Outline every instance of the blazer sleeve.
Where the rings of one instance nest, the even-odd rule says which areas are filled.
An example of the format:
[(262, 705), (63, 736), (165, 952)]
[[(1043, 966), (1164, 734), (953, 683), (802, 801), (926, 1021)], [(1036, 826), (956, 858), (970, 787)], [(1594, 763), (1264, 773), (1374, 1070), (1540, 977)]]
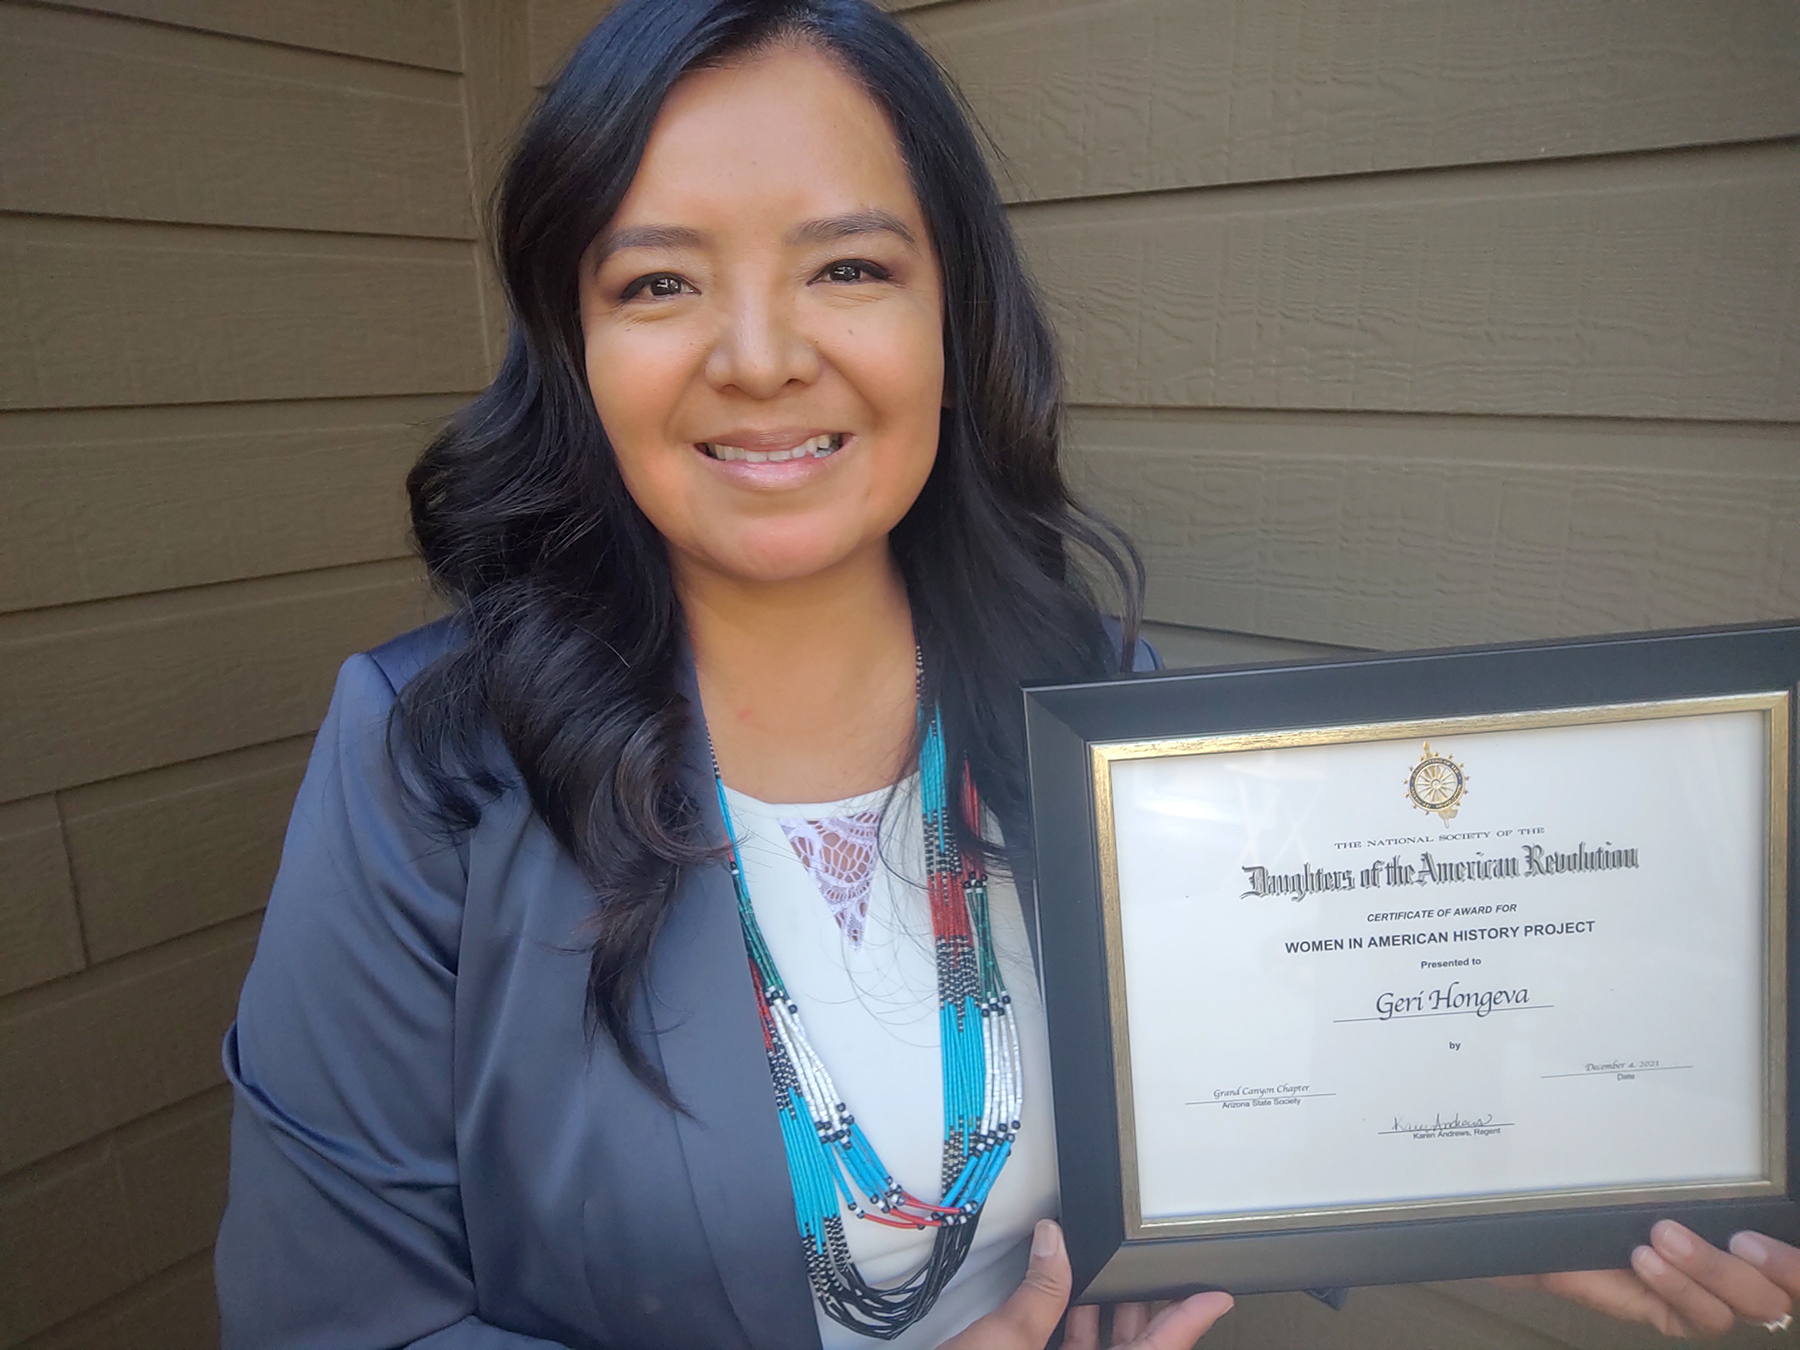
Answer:
[(348, 1350), (408, 1346), (439, 1350), (521, 1350), (553, 1344), (479, 1321), (461, 1208), (452, 1091), (453, 1008), (466, 869), (460, 849), (425, 828), (404, 798), (387, 752), (387, 723), (396, 692), (374, 660), (358, 655), (345, 664), (297, 799), (257, 950), (223, 1054), (235, 1092), (229, 1198), (215, 1252), (224, 1346)]

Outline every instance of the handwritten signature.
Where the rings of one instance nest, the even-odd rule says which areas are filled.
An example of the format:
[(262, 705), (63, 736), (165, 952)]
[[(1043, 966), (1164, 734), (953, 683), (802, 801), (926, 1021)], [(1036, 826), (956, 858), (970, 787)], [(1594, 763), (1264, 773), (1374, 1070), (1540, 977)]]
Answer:
[(1431, 1123), (1412, 1123), (1399, 1116), (1394, 1117), (1392, 1133), (1416, 1133), (1466, 1129), (1476, 1129), (1489, 1126), (1495, 1119), (1493, 1112), (1474, 1118), (1466, 1118), (1457, 1113), (1446, 1119), (1438, 1112)]

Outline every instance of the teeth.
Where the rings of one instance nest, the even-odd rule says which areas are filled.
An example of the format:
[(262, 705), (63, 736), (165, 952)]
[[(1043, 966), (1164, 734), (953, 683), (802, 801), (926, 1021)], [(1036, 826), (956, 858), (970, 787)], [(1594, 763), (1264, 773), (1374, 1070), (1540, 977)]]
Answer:
[(788, 450), (760, 452), (720, 443), (702, 443), (706, 452), (714, 458), (723, 461), (742, 461), (752, 463), (778, 463), (807, 457), (822, 458), (836, 452), (843, 445), (843, 433), (826, 433), (812, 438)]

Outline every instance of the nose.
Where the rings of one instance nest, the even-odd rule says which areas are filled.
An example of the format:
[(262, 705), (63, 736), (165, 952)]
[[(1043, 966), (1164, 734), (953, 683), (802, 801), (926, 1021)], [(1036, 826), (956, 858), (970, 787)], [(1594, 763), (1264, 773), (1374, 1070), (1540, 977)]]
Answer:
[(793, 308), (777, 296), (747, 293), (733, 297), (706, 365), (706, 378), (719, 391), (733, 390), (754, 399), (770, 399), (780, 394), (791, 385), (808, 385), (818, 378), (822, 359), (811, 339), (797, 328)]

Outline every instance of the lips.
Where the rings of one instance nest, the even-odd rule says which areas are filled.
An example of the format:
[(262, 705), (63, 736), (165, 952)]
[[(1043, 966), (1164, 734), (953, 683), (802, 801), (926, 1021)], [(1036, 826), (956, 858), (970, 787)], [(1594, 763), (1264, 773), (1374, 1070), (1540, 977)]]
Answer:
[(828, 457), (841, 449), (846, 439), (846, 432), (820, 433), (785, 448), (775, 449), (753, 448), (722, 442), (698, 442), (697, 447), (710, 458), (726, 462), (778, 463), (809, 458), (820, 459)]

